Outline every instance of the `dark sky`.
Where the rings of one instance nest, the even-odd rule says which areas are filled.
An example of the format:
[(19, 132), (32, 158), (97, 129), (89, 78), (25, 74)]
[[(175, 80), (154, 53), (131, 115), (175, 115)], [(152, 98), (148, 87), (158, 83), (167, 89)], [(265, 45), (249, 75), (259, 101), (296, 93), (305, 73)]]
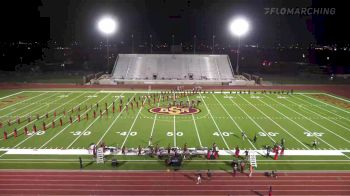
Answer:
[[(323, 1), (299, 0), (173, 0), (44, 0), (40, 1), (34, 0), (16, 1), (6, 8), (0, 8), (7, 13), (1, 15), (2, 21), (8, 20), (7, 15), (14, 16), (12, 10), (16, 10), (16, 18), (11, 19), (9, 23), (15, 23), (24, 24), (28, 31), (34, 34), (49, 31), (50, 39), (67, 44), (75, 40), (85, 43), (94, 43), (100, 40), (104, 40), (103, 36), (97, 31), (96, 26), (97, 19), (104, 14), (114, 15), (119, 21), (119, 30), (110, 40), (130, 42), (130, 33), (134, 34), (137, 41), (145, 41), (151, 33), (155, 41), (171, 42), (171, 34), (175, 34), (176, 43), (191, 41), (194, 34), (201, 40), (211, 41), (211, 36), (215, 34), (218, 42), (225, 43), (234, 41), (228, 30), (228, 24), (231, 18), (238, 15), (244, 16), (250, 20), (252, 28), (249, 34), (244, 39), (246, 43), (256, 43), (269, 44), (278, 42), (285, 43), (301, 42), (306, 43), (315, 41), (321, 43), (349, 43), (350, 30), (344, 26), (348, 23), (346, 2), (341, 0)], [(264, 7), (336, 7), (336, 15), (306, 16), (297, 15), (289, 16), (265, 15)], [(36, 21), (32, 30), (30, 21), (36, 17), (48, 18), (50, 24), (49, 30), (43, 25), (41, 30)]]

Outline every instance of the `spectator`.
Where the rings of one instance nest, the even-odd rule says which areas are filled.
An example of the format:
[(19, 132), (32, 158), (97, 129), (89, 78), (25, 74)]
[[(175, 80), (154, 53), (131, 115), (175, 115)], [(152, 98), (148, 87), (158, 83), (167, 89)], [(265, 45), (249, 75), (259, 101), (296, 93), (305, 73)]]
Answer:
[(241, 161), (240, 165), (241, 169), (241, 173), (244, 173), (245, 167), (245, 162), (243, 161)]
[(250, 169), (249, 177), (253, 177), (252, 176), (254, 169), (252, 165), (253, 164), (250, 164), (250, 168), (249, 171)]
[(211, 169), (208, 169), (207, 174), (209, 181), (211, 179), (212, 175), (211, 171), (209, 170)]
[(238, 167), (236, 163), (234, 163), (233, 170), (233, 174), (235, 177), (238, 169)]
[(83, 165), (81, 157), (79, 157), (80, 169), (83, 169)]
[(197, 177), (197, 183), (195, 184), (201, 184), (201, 174), (199, 173)]

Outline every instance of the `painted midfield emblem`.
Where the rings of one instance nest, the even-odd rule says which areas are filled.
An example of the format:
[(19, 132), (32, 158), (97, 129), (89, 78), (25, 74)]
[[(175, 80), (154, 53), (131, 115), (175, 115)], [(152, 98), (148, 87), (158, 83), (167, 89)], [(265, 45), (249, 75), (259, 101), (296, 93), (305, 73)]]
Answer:
[(191, 108), (183, 107), (184, 108), (174, 106), (169, 108), (165, 107), (157, 107), (149, 109), (149, 112), (162, 115), (186, 115), (195, 114), (200, 112), (200, 109), (195, 108)]

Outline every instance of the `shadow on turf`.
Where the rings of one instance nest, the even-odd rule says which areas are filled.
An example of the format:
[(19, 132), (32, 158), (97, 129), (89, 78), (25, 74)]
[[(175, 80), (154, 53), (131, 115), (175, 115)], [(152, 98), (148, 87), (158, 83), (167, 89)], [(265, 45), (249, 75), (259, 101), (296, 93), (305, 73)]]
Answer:
[(185, 177), (190, 180), (195, 181), (196, 177), (186, 173), (185, 175), (184, 173), (184, 177)]

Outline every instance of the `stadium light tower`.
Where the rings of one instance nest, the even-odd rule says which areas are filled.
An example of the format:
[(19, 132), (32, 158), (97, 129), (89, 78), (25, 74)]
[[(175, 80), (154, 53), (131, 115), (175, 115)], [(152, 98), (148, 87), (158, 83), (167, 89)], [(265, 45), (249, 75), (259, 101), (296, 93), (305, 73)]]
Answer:
[(230, 23), (229, 27), (231, 32), (234, 36), (238, 37), (238, 46), (237, 53), (236, 68), (236, 72), (238, 75), (239, 69), (239, 61), (240, 45), (241, 37), (243, 37), (248, 32), (250, 27), (249, 23), (246, 19), (242, 18), (236, 18)]
[(109, 36), (113, 34), (116, 30), (117, 26), (116, 21), (111, 17), (107, 16), (100, 19), (98, 23), (98, 27), (99, 31), (103, 33), (106, 37), (106, 41), (107, 47), (106, 45), (107, 51), (107, 68), (109, 71), (109, 45), (108, 41)]

